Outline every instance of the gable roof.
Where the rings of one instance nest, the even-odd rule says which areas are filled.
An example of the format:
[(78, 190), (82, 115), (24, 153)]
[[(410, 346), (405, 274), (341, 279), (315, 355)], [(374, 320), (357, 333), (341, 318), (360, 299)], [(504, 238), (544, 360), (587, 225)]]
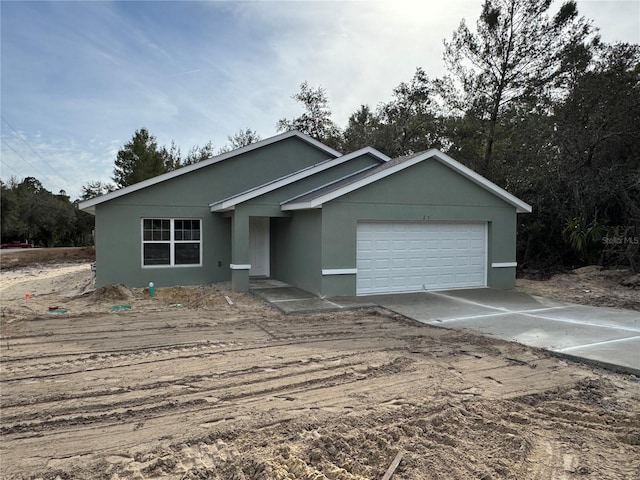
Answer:
[(315, 174), (353, 159), (366, 155), (372, 156), (378, 160), (383, 164), (390, 161), (390, 158), (372, 147), (366, 147), (351, 153), (324, 161), (256, 187), (226, 198), (214, 202), (209, 205), (211, 212), (220, 212), (233, 210), (237, 205), (295, 182), (311, 176)]
[(341, 153), (327, 146), (315, 139), (307, 135), (296, 130), (292, 130), (240, 148), (232, 151), (221, 154), (200, 162), (177, 169), (117, 190), (106, 194), (83, 201), (79, 203), (79, 208), (90, 213), (94, 213), (96, 205), (106, 202), (151, 186), (194, 171), (208, 166), (275, 143), (290, 138), (295, 137), (325, 152), (330, 157), (341, 157)]
[(532, 207), (500, 187), (437, 149), (431, 149), (416, 154), (394, 159), (374, 169), (369, 169), (358, 174), (349, 176), (320, 188), (295, 197), (282, 203), (280, 208), (284, 211), (320, 208), (325, 203), (382, 179), (388, 176), (424, 161), (432, 159), (439, 161), (471, 181), (515, 207), (517, 213), (531, 213)]

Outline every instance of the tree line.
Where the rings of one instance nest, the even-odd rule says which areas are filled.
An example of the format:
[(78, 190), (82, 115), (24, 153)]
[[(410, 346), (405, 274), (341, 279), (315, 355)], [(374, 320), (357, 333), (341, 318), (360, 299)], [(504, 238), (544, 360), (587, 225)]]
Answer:
[(37, 246), (49, 247), (60, 246), (83, 246), (92, 244), (92, 231), (94, 227), (94, 217), (86, 212), (80, 211), (77, 206), (78, 201), (72, 202), (66, 192), (60, 191), (57, 195), (44, 188), (40, 181), (32, 177), (28, 177), (19, 182), (13, 177), (7, 182), (0, 181), (0, 227), (2, 243), (16, 241), (27, 242)]
[[(393, 89), (391, 100), (374, 106), (361, 105), (342, 127), (334, 123), (326, 91), (305, 81), (292, 98), (302, 106), (303, 113), (296, 118), (278, 120), (277, 131), (297, 129), (338, 150), (348, 152), (370, 145), (393, 158), (437, 147), (533, 206), (533, 213), (519, 216), (517, 255), (520, 268), (534, 272), (588, 263), (629, 266), (634, 271), (640, 271), (640, 45), (602, 43), (592, 23), (579, 15), (575, 1), (567, 1), (554, 11), (551, 0), (485, 0), (474, 29), (463, 20), (445, 45), (444, 61), (448, 75), (432, 79), (423, 68), (417, 68), (412, 78)], [(119, 151), (114, 163), (113, 183), (92, 182), (82, 188), (86, 199), (214, 156), (213, 144), (194, 146), (184, 156), (173, 141), (170, 147), (159, 147), (155, 138), (143, 127)], [(261, 140), (257, 133), (248, 128), (237, 132), (217, 154)], [(3, 239), (5, 203), (3, 199)]]

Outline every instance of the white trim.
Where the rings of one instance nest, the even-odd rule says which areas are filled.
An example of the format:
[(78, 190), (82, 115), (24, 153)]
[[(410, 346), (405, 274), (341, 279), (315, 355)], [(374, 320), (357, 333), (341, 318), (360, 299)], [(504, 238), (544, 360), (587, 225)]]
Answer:
[(230, 264), (230, 268), (233, 270), (249, 270), (251, 269), (251, 265), (249, 264)]
[(211, 158), (143, 181), (97, 197), (80, 202), (78, 206), (80, 210), (84, 210), (90, 213), (95, 213), (95, 206), (100, 204), (162, 182), (219, 162), (263, 147), (292, 137), (296, 137), (334, 157), (341, 157), (341, 153), (323, 144), (317, 140), (307, 135), (296, 130), (292, 130), (243, 147)]
[(233, 210), (236, 205), (270, 192), (338, 165), (350, 160), (369, 154), (382, 162), (388, 162), (391, 158), (371, 147), (366, 147), (351, 153), (324, 161), (320, 163), (279, 178), (273, 181), (216, 202), (209, 204), (210, 212), (219, 212)]
[(436, 149), (432, 149), (423, 153), (371, 175), (320, 196), (304, 202), (292, 202), (281, 207), (282, 211), (321, 208), (322, 204), (344, 195), (428, 159), (433, 158), (443, 163), (475, 183), (491, 192), (516, 208), (516, 213), (531, 213), (532, 207), (525, 202), (512, 195), (500, 187)]
[[(176, 268), (199, 267), (203, 267), (203, 219), (200, 217), (141, 217), (141, 269), (168, 268)], [(144, 220), (169, 220), (170, 240), (144, 240)], [(144, 250), (146, 244), (168, 244), (170, 249), (169, 264), (145, 265)], [(199, 249), (199, 264), (175, 264), (175, 248), (177, 244), (198, 243)], [(179, 220), (198, 220), (200, 229), (199, 227), (200, 238), (197, 240), (175, 240), (175, 222)]]
[[(360, 249), (361, 234), (374, 234), (368, 236), (367, 240), (374, 240), (377, 235), (376, 226), (396, 225), (401, 226), (413, 225), (417, 226), (421, 239), (427, 231), (427, 226), (460, 225), (481, 227), (475, 230), (473, 238), (483, 239), (482, 247), (484, 259), (480, 268), (480, 264), (474, 267), (475, 273), (483, 275), (477, 283), (471, 282), (464, 286), (456, 285), (446, 285), (428, 286), (424, 283), (420, 286), (413, 286), (405, 291), (401, 285), (399, 289), (393, 289), (388, 281), (384, 287), (378, 285), (371, 287), (361, 287), (362, 280), (374, 279), (377, 275), (369, 275), (360, 269), (361, 273), (356, 279), (356, 296), (396, 293), (406, 293), (426, 291), (431, 292), (442, 290), (455, 290), (471, 288), (486, 288), (488, 276), (487, 258), (488, 252), (488, 221), (465, 221), (435, 220), (431, 221), (417, 220), (398, 221), (394, 220), (386, 221), (387, 220), (377, 221), (358, 221), (356, 228), (356, 257), (360, 266), (363, 259), (372, 259), (375, 255), (360, 254), (364, 251)], [(388, 239), (393, 240), (397, 233), (387, 231)], [(388, 290), (376, 291), (379, 288), (386, 288)], [(363, 275), (369, 278), (362, 279)], [(424, 276), (420, 280), (425, 281)]]
[(488, 271), (489, 249), (489, 222), (483, 222), (484, 224), (485, 243), (484, 246), (485, 253), (484, 264), (484, 286), (487, 287), (488, 285)]
[(338, 275), (357, 274), (357, 268), (345, 268), (341, 269), (322, 269), (322, 275)]
[(492, 269), (493, 268), (500, 268), (517, 267), (517, 262), (495, 262), (491, 264)]

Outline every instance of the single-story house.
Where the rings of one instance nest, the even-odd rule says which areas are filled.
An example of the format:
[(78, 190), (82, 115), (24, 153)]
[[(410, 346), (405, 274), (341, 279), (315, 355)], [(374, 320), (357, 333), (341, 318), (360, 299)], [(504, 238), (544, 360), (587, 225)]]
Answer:
[(478, 287), (509, 288), (514, 287), (517, 214), (531, 212), (531, 206), (436, 149), (393, 159), (369, 147), (345, 155), (298, 131), (291, 131), (80, 203), (80, 209), (95, 214), (96, 266), (96, 286), (120, 282), (132, 287), (204, 284), (230, 280), (235, 291), (247, 291), (251, 277), (271, 277), (322, 297)]

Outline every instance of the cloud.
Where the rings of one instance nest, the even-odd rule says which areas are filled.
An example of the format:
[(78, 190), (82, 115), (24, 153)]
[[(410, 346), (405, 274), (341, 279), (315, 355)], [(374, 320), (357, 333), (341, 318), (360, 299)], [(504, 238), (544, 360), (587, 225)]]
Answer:
[(631, 43), (640, 43), (640, 0), (577, 0), (579, 14), (594, 20), (594, 25), (598, 27), (603, 38), (606, 43), (626, 42)]
[[(4, 2), (2, 6), (2, 112), (63, 178), (48, 172), (51, 190), (61, 182), (71, 195), (79, 195), (81, 186), (92, 180), (109, 181), (117, 151), (140, 127), (147, 127), (162, 146), (175, 140), (184, 153), (192, 146), (212, 141), (219, 148), (240, 128), (253, 128), (264, 138), (274, 135), (277, 119), (297, 116), (302, 108), (291, 98), (303, 80), (326, 89), (336, 122), (341, 126), (362, 103), (374, 106), (391, 98), (393, 87), (411, 78), (417, 67), (422, 67), (432, 78), (443, 75), (442, 40), (450, 38), (463, 17), (472, 26), (480, 14), (481, 0), (432, 1), (393, 1), (367, 2)], [(638, 38), (640, 1), (607, 1), (578, 0), (579, 9), (602, 27), (603, 38)], [(32, 171), (2, 142), (3, 179), (8, 165), (23, 174), (38, 177), (45, 168)]]
[(12, 132), (6, 135), (3, 124), (3, 146), (9, 146), (8, 150), (3, 148), (2, 157), (3, 163), (1, 171), (4, 182), (14, 175), (20, 180), (27, 177), (34, 177), (41, 181), (48, 190), (57, 193), (62, 189), (74, 198), (80, 197), (80, 186), (96, 178), (102, 178), (110, 174), (106, 166), (104, 155), (106, 144), (91, 145), (87, 148), (81, 145), (73, 137), (61, 138), (52, 141), (41, 134), (29, 135), (24, 132)]

